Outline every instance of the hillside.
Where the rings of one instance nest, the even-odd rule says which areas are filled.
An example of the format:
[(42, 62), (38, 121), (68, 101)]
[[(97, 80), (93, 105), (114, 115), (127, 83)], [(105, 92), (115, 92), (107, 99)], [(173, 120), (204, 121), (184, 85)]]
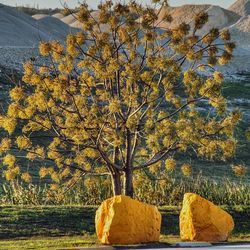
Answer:
[(60, 19), (61, 19), (65, 16), (61, 13), (56, 13), (52, 15), (54, 17)]
[[(35, 52), (28, 53), (19, 49), (23, 47), (37, 47), (39, 40), (56, 40), (65, 41), (66, 35), (70, 32), (74, 32), (79, 29), (82, 29), (82, 25), (77, 19), (75, 14), (71, 14), (64, 16), (57, 8), (57, 13), (53, 10), (43, 12), (39, 11), (32, 11), (35, 13), (32, 17), (19, 10), (20, 8), (9, 7), (0, 3), (0, 29), (2, 32), (0, 39), (0, 47), (15, 47), (15, 50), (5, 52), (0, 59), (0, 64), (6, 65), (10, 65), (10, 61), (18, 60), (18, 65), (21, 58), (28, 57)], [(158, 13), (159, 17), (157, 23), (160, 28), (173, 28), (184, 22), (189, 23), (193, 28), (194, 22), (194, 16), (202, 11), (206, 11), (209, 16), (209, 22), (197, 33), (200, 35), (207, 33), (210, 29), (216, 27), (220, 29), (229, 29), (232, 34), (232, 39), (236, 42), (237, 48), (232, 63), (226, 68), (221, 68), (225, 74), (231, 75), (241, 71), (245, 72), (250, 71), (250, 63), (248, 59), (250, 54), (250, 20), (249, 16), (240, 17), (250, 12), (249, 4), (250, 0), (238, 0), (227, 10), (218, 6), (206, 4), (196, 5), (192, 4), (175, 7), (168, 7), (164, 8)], [(165, 13), (171, 14), (173, 18), (172, 22), (168, 23), (162, 20)], [(93, 11), (92, 16), (98, 20), (99, 11)], [(101, 30), (105, 30), (108, 28), (104, 25), (101, 25)], [(5, 55), (9, 56), (5, 60)], [(16, 55), (20, 55), (17, 59)]]
[(37, 20), (39, 20), (45, 17), (46, 17), (50, 16), (46, 14), (36, 14), (31, 17)]
[(49, 33), (52, 37), (56, 37), (60, 39), (61, 40), (65, 40), (67, 35), (72, 31), (74, 32), (74, 30), (68, 25), (63, 22), (59, 19), (55, 17), (51, 16), (46, 16), (46, 15), (37, 20), (37, 23), (38, 27), (47, 27), (47, 33)]
[(40, 31), (37, 28), (36, 22), (33, 18), (26, 14), (22, 12), (18, 11), (14, 8), (10, 7), (0, 4), (0, 28), (1, 32), (0, 41), (0, 46), (4, 46), (21, 47), (34, 46), (40, 39), (45, 40), (50, 40), (50, 35), (41, 27)]
[[(77, 18), (76, 14), (68, 14), (70, 15), (60, 18), (61, 21), (69, 25), (70, 27), (75, 28), (82, 29), (82, 23), (77, 20)], [(93, 11), (92, 10), (91, 15), (95, 20), (98, 20), (99, 16), (99, 11)], [(103, 26), (105, 25), (100, 25)]]
[(238, 46), (250, 50), (250, 15), (247, 16), (243, 17), (236, 23), (237, 24), (231, 26), (229, 29), (231, 33), (232, 38), (236, 43)]
[(234, 4), (229, 7), (229, 11), (230, 10), (240, 15), (241, 16), (245, 16), (250, 14), (250, 0), (237, 0)]
[(28, 15), (23, 12), (17, 10), (16, 8), (7, 6), (0, 4), (0, 28), (1, 32), (0, 41), (0, 47), (13, 47), (17, 48), (24, 47), (37, 47), (39, 41), (44, 40), (46, 41), (51, 40), (57, 40), (64, 41), (68, 33), (75, 30), (72, 29), (66, 24), (59, 20), (58, 18), (50, 16), (46, 14), (37, 14), (32, 17)]
[(61, 21), (69, 25), (75, 22), (76, 20), (77, 22), (76, 16), (73, 14), (71, 14), (69, 15), (62, 18), (61, 17)]
[(229, 10), (227, 10), (218, 6), (211, 6), (205, 11), (208, 13), (209, 17), (208, 22), (203, 28), (200, 32), (200, 34), (204, 34), (208, 32), (209, 32), (209, 30), (213, 28), (217, 28), (221, 29), (231, 25), (238, 21), (240, 18), (241, 17), (237, 14)]
[[(208, 13), (209, 17), (208, 23), (204, 26), (202, 30), (199, 31), (199, 34), (204, 34), (208, 32), (212, 28), (217, 28), (221, 29), (228, 26), (232, 25), (240, 19), (239, 15), (229, 10), (227, 10), (218, 6), (213, 6), (204, 4), (206, 5), (185, 5), (178, 7), (167, 7), (161, 10), (158, 16), (159, 16), (157, 23), (159, 23), (159, 27), (164, 28), (175, 28), (183, 22), (190, 24), (193, 28), (194, 21), (194, 17), (199, 13), (204, 11)], [(167, 12), (172, 16), (173, 20), (171, 23), (167, 23), (161, 20)]]
[[(173, 28), (177, 26), (183, 22), (189, 23), (192, 21), (196, 14), (197, 14), (208, 9), (211, 6), (209, 5), (182, 5), (184, 6), (174, 7), (168, 7), (162, 8), (162, 9), (158, 14), (158, 19), (157, 23), (161, 22), (159, 25), (159, 27), (168, 28)], [(167, 23), (163, 21), (162, 20), (166, 13), (170, 14), (172, 16), (173, 20), (171, 23)]]

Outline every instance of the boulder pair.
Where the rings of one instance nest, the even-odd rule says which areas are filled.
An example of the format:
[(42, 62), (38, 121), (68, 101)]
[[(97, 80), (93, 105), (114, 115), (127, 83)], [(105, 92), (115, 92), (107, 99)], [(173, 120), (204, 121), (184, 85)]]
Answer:
[[(161, 215), (156, 206), (149, 205), (135, 200), (123, 195), (119, 195), (106, 200), (105, 200), (97, 210), (95, 219), (96, 229), (98, 239), (101, 244), (131, 244), (151, 242), (158, 242), (160, 237), (161, 219)], [(234, 222), (231, 216), (226, 212), (211, 202), (203, 198), (196, 194), (190, 193), (186, 193), (184, 196), (182, 209), (180, 215), (180, 239), (186, 241), (206, 241), (211, 242), (226, 241), (234, 227)]]

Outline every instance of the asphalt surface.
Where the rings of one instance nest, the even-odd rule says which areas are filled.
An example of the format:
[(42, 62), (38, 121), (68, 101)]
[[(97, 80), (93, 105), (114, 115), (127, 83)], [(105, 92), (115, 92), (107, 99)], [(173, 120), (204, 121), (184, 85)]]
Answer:
[(194, 246), (191, 245), (187, 246), (168, 246), (170, 247), (159, 246), (153, 247), (155, 246), (150, 247), (144, 246), (114, 246), (116, 247), (108, 246), (101, 246), (85, 248), (75, 248), (73, 249), (86, 250), (95, 250), (93, 249), (100, 250), (132, 250), (136, 249), (153, 250), (157, 249), (162, 250), (209, 250), (235, 250), (239, 249), (240, 250), (250, 250), (250, 243), (243, 243), (241, 244), (230, 244), (216, 245), (198, 246), (200, 245)]

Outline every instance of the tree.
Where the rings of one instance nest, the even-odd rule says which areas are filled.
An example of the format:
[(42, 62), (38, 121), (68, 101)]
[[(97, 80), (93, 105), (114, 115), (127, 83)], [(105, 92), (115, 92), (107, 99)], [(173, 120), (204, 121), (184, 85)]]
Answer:
[[(154, 1), (153, 7), (140, 5), (133, 1), (126, 4), (113, 4), (110, 0), (98, 6), (98, 15), (90, 10), (86, 3), (80, 6), (77, 16), (84, 29), (76, 34), (69, 34), (65, 46), (57, 42), (40, 42), (40, 52), (47, 60), (46, 64), (37, 66), (35, 62), (27, 62), (24, 66), (23, 83), (10, 90), (11, 101), (6, 114), (1, 115), (1, 126), (10, 134), (1, 141), (1, 152), (6, 155), (2, 159), (6, 167), (5, 174), (7, 179), (20, 178), (26, 181), (31, 181), (31, 173), (23, 172), (18, 165), (18, 159), (9, 150), (16, 149), (25, 152), (26, 158), (32, 161), (41, 159), (52, 164), (45, 166), (41, 166), (39, 172), (41, 177), (50, 176), (55, 183), (67, 183), (84, 175), (110, 175), (112, 180), (114, 195), (121, 194), (123, 188), (126, 195), (133, 196), (133, 177), (135, 173), (153, 166), (172, 168), (176, 165), (175, 158), (177, 152), (185, 153), (192, 152), (197, 156), (209, 159), (219, 158), (225, 160), (233, 155), (235, 150), (234, 128), (241, 117), (238, 111), (229, 112), (226, 107), (226, 101), (221, 94), (222, 74), (214, 69), (217, 64), (225, 64), (230, 61), (234, 47), (228, 31), (213, 28), (208, 33), (197, 35), (209, 18), (207, 13), (198, 13), (192, 24), (181, 23), (178, 27), (170, 28), (171, 19), (166, 1)], [(198, 108), (205, 103), (210, 112), (203, 112)], [(184, 164), (183, 171), (190, 172), (190, 165)], [(208, 76), (201, 76), (201, 70), (205, 70)], [(157, 18), (160, 12), (164, 14), (162, 19)], [(13, 134), (19, 127), (20, 135)]]

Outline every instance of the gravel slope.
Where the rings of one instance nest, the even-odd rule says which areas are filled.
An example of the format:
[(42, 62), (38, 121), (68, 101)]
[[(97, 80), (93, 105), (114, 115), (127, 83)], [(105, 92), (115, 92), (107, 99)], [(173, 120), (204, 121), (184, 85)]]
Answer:
[(65, 16), (64, 15), (60, 13), (56, 13), (52, 15), (52, 16), (56, 18), (61, 19)]
[[(36, 48), (40, 40), (54, 40), (65, 41), (65, 38), (69, 32), (75, 32), (82, 27), (75, 15), (70, 15), (63, 17), (62, 13), (58, 13), (53, 16), (38, 14), (31, 17), (23, 12), (17, 11), (14, 7), (10, 7), (0, 4), (0, 28), (1, 32), (0, 39), (0, 64), (13, 67), (22, 64), (24, 58), (29, 58), (34, 56), (34, 51), (28, 51), (23, 48)], [(207, 4), (197, 5), (185, 5), (178, 7), (168, 7), (161, 10), (158, 21), (161, 21), (165, 13), (168, 12), (172, 15), (174, 20), (171, 24), (163, 22), (158, 26), (166, 28), (168, 27), (173, 28), (183, 22), (189, 23), (193, 26), (193, 19), (196, 14), (202, 11), (207, 11), (209, 15), (209, 21), (200, 32), (200, 35), (208, 32), (211, 28), (216, 27), (222, 29), (228, 27), (232, 34), (232, 39), (236, 42), (237, 46), (233, 59), (229, 66), (220, 70), (229, 75), (241, 71), (246, 72), (250, 72), (250, 15), (242, 17), (235, 13), (248, 13), (250, 10), (249, 4), (250, 0), (238, 0), (235, 4), (231, 6), (229, 11), (218, 6), (212, 6)], [(99, 11), (93, 11), (92, 16), (98, 20), (99, 15)], [(102, 30), (106, 29), (105, 25), (101, 25)]]
[(237, 0), (236, 2), (229, 7), (229, 11), (230, 10), (242, 16), (245, 16), (250, 14), (250, 0)]
[(229, 29), (231, 33), (232, 39), (234, 40), (238, 47), (241, 47), (245, 49), (250, 51), (250, 15), (247, 16), (243, 17), (242, 17), (239, 22), (238, 22), (234, 25), (232, 25)]
[(73, 31), (74, 33), (74, 31), (70, 26), (63, 22), (59, 19), (55, 17), (51, 16), (47, 16), (40, 18), (37, 22), (38, 27), (47, 27), (47, 34), (48, 32), (51, 36), (63, 41), (70, 32)]
[[(229, 10), (227, 10), (218, 6), (214, 6), (203, 4), (205, 5), (185, 5), (178, 7), (168, 7), (161, 10), (158, 16), (159, 16), (157, 23), (160, 22), (159, 27), (166, 28), (175, 28), (183, 22), (190, 24), (192, 28), (194, 24), (194, 17), (199, 13), (204, 11), (208, 13), (209, 17), (208, 23), (204, 26), (202, 30), (199, 31), (199, 34), (204, 34), (208, 32), (212, 28), (216, 27), (220, 29), (224, 28), (224, 27), (232, 25), (240, 19), (239, 15)], [(165, 14), (165, 13), (169, 13), (173, 17), (173, 21), (171, 23), (167, 23), (162, 20)]]
[(1, 33), (0, 38), (0, 46), (17, 46), (21, 47), (23, 46), (27, 47), (28, 46), (32, 46), (36, 45), (39, 40), (50, 40), (50, 35), (41, 26), (41, 29), (37, 30), (36, 20), (22, 12), (17, 11), (15, 8), (10, 7), (0, 4), (0, 29)]

